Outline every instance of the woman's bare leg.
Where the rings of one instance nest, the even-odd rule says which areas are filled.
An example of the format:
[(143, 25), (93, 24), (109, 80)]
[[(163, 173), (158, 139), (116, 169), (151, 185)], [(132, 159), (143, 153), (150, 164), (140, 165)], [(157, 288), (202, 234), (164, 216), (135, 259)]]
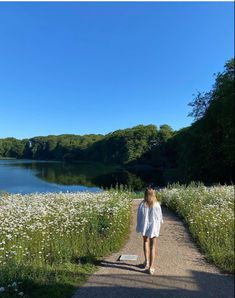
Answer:
[(154, 268), (154, 263), (156, 252), (156, 237), (152, 237), (154, 238), (150, 238), (150, 268)]
[(145, 261), (147, 263), (149, 263), (149, 238), (147, 236), (143, 236), (143, 246)]

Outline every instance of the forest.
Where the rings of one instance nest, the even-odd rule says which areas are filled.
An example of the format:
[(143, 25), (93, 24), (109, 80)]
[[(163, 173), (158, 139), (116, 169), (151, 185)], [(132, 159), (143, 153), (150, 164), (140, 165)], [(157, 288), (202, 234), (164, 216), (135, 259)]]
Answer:
[(185, 183), (192, 181), (200, 181), (207, 184), (218, 183), (225, 183), (230, 184), (234, 182), (234, 155), (235, 150), (234, 137), (235, 130), (234, 115), (234, 58), (226, 62), (223, 72), (216, 75), (214, 84), (209, 92), (199, 92), (189, 104), (192, 110), (190, 115), (194, 120), (191, 126), (175, 131), (167, 124), (162, 125), (158, 128), (154, 125), (140, 125), (130, 128), (115, 131), (105, 135), (96, 134), (82, 135), (74, 135), (68, 134), (56, 136), (55, 135), (41, 136), (20, 140), (13, 138), (0, 139), (0, 158), (8, 158), (46, 160), (56, 160), (69, 162), (84, 161), (90, 161), (121, 165), (125, 167), (151, 167), (163, 176), (166, 183), (178, 182)]

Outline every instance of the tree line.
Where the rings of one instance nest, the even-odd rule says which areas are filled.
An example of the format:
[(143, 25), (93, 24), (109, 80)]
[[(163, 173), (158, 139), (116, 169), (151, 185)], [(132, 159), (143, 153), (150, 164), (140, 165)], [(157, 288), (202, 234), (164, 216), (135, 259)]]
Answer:
[(115, 131), (106, 135), (65, 135), (40, 137), (36, 137), (28, 139), (19, 140), (14, 138), (10, 138), (0, 139), (0, 156), (5, 157), (9, 157), (22, 159), (49, 160), (76, 161), (84, 160), (89, 161), (97, 161), (107, 163), (126, 164), (139, 158), (143, 155), (143, 153), (149, 150), (158, 137), (158, 131), (155, 125), (138, 125), (136, 127)]
[(139, 125), (131, 128), (115, 131), (106, 135), (66, 135), (39, 137), (20, 140), (13, 138), (0, 139), (0, 157), (7, 157), (23, 159), (74, 161), (93, 161), (135, 167), (142, 165), (148, 165), (154, 167), (164, 178), (164, 182), (177, 182), (187, 183), (193, 180), (208, 183), (220, 182), (225, 183), (232, 183), (234, 179), (234, 159), (233, 155), (235, 147), (234, 142), (235, 125), (234, 120), (234, 59), (230, 59), (225, 65), (224, 71), (216, 75), (215, 82), (211, 90), (205, 93), (199, 92), (189, 105), (193, 108), (190, 114), (195, 119), (191, 126), (175, 131), (167, 124), (162, 125), (158, 128), (154, 125)]
[(147, 162), (152, 164), (162, 172), (165, 177), (164, 181), (173, 182), (177, 181), (185, 183), (192, 181), (201, 181), (207, 183), (234, 183), (234, 160), (235, 144), (234, 140), (235, 134), (235, 122), (234, 114), (235, 110), (234, 101), (234, 90), (235, 86), (234, 81), (234, 59), (230, 59), (225, 65), (224, 72), (216, 74), (215, 82), (211, 90), (205, 93), (198, 92), (193, 101), (189, 104), (192, 108), (190, 115), (194, 117), (194, 122), (190, 127), (184, 128), (174, 133), (173, 136), (168, 138), (158, 146), (142, 156), (142, 162)]

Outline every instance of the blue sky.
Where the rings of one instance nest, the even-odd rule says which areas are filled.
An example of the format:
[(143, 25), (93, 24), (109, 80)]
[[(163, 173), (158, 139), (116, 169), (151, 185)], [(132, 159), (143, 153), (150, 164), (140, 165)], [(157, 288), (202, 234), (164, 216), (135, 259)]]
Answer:
[(158, 126), (167, 123), (176, 130), (189, 125), (193, 120), (187, 116), (191, 108), (186, 105), (193, 99), (192, 93), (209, 90), (214, 81), (214, 73), (223, 70), (224, 63), (234, 55), (233, 2), (187, 2), (169, 3), (155, 2), (142, 3), (104, 2), (97, 3), (91, 2), (49, 3), (37, 2), (31, 3), (1, 2), (0, 7), (0, 138), (11, 136), (18, 138), (25, 138), (41, 135), (71, 133), (77, 134), (100, 133), (104, 134), (115, 130), (134, 126), (140, 124), (154, 124)]

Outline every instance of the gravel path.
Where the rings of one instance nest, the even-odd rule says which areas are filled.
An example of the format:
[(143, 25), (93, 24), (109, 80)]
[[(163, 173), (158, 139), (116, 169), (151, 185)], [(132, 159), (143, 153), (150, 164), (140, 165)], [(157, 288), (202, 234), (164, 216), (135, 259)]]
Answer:
[[(183, 223), (171, 212), (163, 207), (163, 213), (164, 223), (161, 229), (160, 235), (157, 241), (156, 271), (154, 276), (145, 273), (139, 266), (144, 260), (142, 248), (142, 237), (135, 232), (136, 218), (136, 211), (140, 200), (135, 200), (133, 204), (133, 212), (131, 230), (129, 239), (122, 250), (106, 258), (100, 263), (98, 271), (94, 274), (90, 276), (86, 283), (76, 291), (72, 298), (118, 298), (139, 298), (146, 297), (163, 298), (167, 297), (172, 298), (230, 298), (234, 297), (234, 279), (232, 275), (221, 274), (218, 269), (213, 266), (206, 263), (203, 256), (194, 245)], [(138, 261), (118, 261), (120, 254), (138, 254)]]

